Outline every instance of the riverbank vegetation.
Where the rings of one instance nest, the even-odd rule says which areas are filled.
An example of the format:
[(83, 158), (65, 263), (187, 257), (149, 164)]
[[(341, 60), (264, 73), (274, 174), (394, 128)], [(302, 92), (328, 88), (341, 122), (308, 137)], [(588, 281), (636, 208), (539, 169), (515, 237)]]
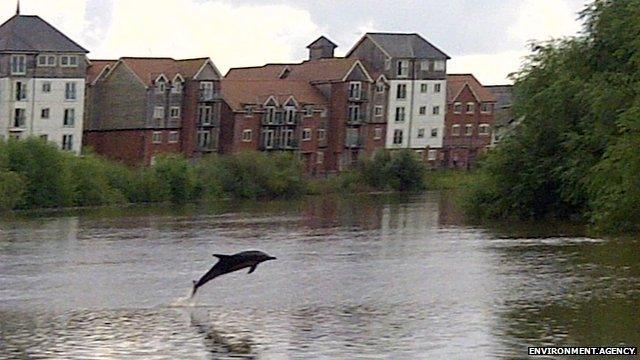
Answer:
[(631, 232), (640, 230), (640, 90), (640, 3), (633, 1), (613, 1), (597, 0), (581, 13), (584, 29), (580, 36), (532, 45), (532, 53), (524, 67), (515, 76), (515, 116), (523, 120), (517, 130), (483, 161), (476, 183), (466, 197), (466, 212), (481, 218), (507, 219), (578, 218), (590, 221), (596, 228), (608, 232)]
[(251, 152), (222, 156), (211, 156), (192, 162), (178, 155), (167, 155), (158, 158), (154, 166), (134, 168), (91, 154), (76, 156), (58, 149), (55, 145), (36, 138), (18, 141), (0, 142), (0, 210), (94, 206), (139, 203), (173, 202), (177, 204), (230, 198), (247, 199), (270, 198), (291, 198), (310, 194), (367, 192), (374, 191), (419, 191), (425, 189), (425, 179), (426, 169), (418, 157), (412, 151), (401, 151), (394, 153), (380, 152), (372, 159), (362, 161), (350, 171), (320, 179), (306, 177), (303, 164), (294, 154), (286, 153), (270, 154)]

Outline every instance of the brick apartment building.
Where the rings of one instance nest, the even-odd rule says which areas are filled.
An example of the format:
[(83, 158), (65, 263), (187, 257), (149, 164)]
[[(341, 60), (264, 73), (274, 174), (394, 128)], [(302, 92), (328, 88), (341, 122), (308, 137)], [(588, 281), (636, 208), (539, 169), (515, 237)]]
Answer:
[[(234, 123), (223, 128), (222, 152), (231, 153), (250, 148), (261, 150), (271, 149), (272, 136), (278, 141), (286, 143), (291, 135), (278, 138), (278, 129), (271, 135), (270, 112), (276, 111), (276, 124), (283, 116), (286, 134), (294, 134), (295, 139), (287, 149), (298, 151), (307, 159), (307, 163), (316, 163), (315, 167), (308, 164), (309, 171), (318, 173), (340, 171), (352, 165), (359, 157), (371, 155), (377, 148), (384, 148), (385, 125), (383, 116), (378, 122), (372, 121), (373, 111), (371, 98), (374, 82), (367, 69), (358, 59), (340, 58), (334, 57), (335, 44), (323, 36), (309, 45), (309, 60), (300, 63), (286, 64), (269, 64), (259, 67), (230, 69), (222, 83), (222, 91), (233, 115)], [(256, 131), (258, 118), (264, 119), (259, 137), (253, 143), (246, 138), (241, 140), (241, 134), (248, 134), (248, 130)], [(241, 125), (244, 118), (253, 119), (253, 126), (245, 121), (246, 127)], [(305, 125), (298, 122), (307, 120), (315, 125)], [(286, 124), (292, 117), (296, 119), (294, 123)], [(257, 113), (246, 117), (248, 111)], [(243, 90), (247, 93), (240, 97)], [(289, 125), (297, 125), (290, 129)], [(233, 134), (227, 133), (233, 129)]]
[(207, 58), (176, 60), (169, 58), (146, 58), (124, 57), (118, 60), (91, 60), (87, 73), (87, 94), (84, 137), (86, 146), (92, 147), (95, 152), (131, 165), (148, 165), (153, 163), (156, 155), (164, 153), (181, 153), (190, 158), (217, 151), (222, 103), (220, 92), (221, 75), (211, 60)]
[(446, 101), (446, 61), (451, 58), (418, 34), (398, 33), (366, 33), (347, 54), (347, 58), (360, 59), (375, 77), (374, 119), (386, 124), (386, 138), (385, 147), (389, 149), (409, 148), (423, 154), (425, 160), (433, 167), (438, 167), (444, 159), (443, 149), (443, 138)]
[(39, 17), (20, 15), (19, 11), (0, 26), (0, 140), (10, 138), (23, 139), (32, 135), (53, 143), (64, 150), (80, 153), (82, 145), (82, 124), (84, 105), (84, 93), (86, 70), (86, 54), (89, 52)]
[(474, 165), (477, 157), (491, 145), (492, 137), (492, 128), (494, 124), (494, 110), (496, 99), (492, 92), (485, 87), (471, 74), (455, 74), (447, 76), (447, 97), (448, 107), (445, 119), (444, 147), (445, 153), (445, 167), (452, 168), (469, 169)]

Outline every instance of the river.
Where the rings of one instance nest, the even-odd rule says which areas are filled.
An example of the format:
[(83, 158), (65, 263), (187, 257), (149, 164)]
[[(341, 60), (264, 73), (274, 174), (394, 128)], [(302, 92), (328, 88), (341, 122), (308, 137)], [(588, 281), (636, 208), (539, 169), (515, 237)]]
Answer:
[[(343, 197), (316, 197), (295, 201), (249, 202), (223, 202), (214, 205), (181, 207), (159, 206), (12, 215), (0, 221), (0, 358), (119, 359), (468, 359), (509, 359), (526, 357), (527, 346), (556, 345), (608, 346), (623, 344), (640, 346), (640, 243), (639, 239), (611, 240), (587, 237), (581, 227), (556, 224), (505, 225), (486, 227), (468, 225), (444, 192), (409, 196), (387, 195)], [(212, 253), (232, 253), (252, 249), (263, 250), (279, 259), (261, 264), (251, 276), (245, 270), (215, 279), (200, 289), (194, 301), (187, 300), (192, 283), (215, 263)]]

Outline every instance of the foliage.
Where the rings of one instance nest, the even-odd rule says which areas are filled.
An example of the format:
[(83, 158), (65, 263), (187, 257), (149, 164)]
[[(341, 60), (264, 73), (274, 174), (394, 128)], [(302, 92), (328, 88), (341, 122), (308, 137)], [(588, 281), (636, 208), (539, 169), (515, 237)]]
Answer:
[(425, 189), (424, 177), (426, 173), (426, 167), (414, 151), (408, 149), (404, 149), (397, 152), (392, 153), (388, 151), (378, 151), (374, 156), (372, 160), (362, 160), (359, 166), (360, 175), (364, 183), (373, 188), (380, 190), (384, 190), (391, 189), (397, 191), (417, 191)]
[(639, 221), (631, 213), (640, 199), (635, 171), (640, 160), (637, 144), (640, 134), (640, 39), (640, 2), (597, 0), (581, 13), (585, 26), (581, 36), (532, 45), (532, 54), (525, 65), (515, 77), (515, 95), (514, 110), (522, 122), (515, 132), (484, 160), (481, 166), (480, 182), (468, 193), (467, 207), (470, 212), (481, 217), (502, 218), (589, 217), (597, 226), (605, 228), (637, 228)]

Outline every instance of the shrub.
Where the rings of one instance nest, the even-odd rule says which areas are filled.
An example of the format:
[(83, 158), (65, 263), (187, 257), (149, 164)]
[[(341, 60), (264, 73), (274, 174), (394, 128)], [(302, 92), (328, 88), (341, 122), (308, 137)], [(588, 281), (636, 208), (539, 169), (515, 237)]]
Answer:
[(14, 172), (0, 170), (0, 211), (11, 210), (19, 206), (23, 201), (23, 196), (25, 192), (25, 180), (18, 174)]

